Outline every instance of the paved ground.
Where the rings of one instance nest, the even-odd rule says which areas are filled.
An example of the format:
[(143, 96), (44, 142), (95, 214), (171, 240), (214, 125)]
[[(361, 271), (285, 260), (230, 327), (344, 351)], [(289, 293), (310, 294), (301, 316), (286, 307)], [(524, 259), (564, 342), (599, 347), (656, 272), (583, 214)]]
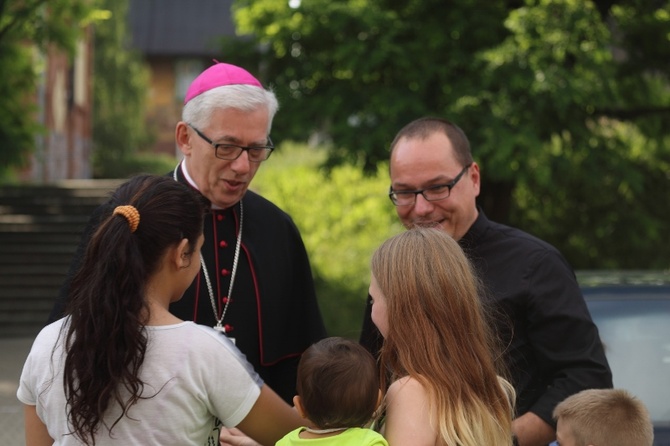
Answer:
[(23, 364), (32, 344), (33, 338), (0, 338), (0, 446), (25, 446), (23, 420), (23, 407), (16, 397), (16, 393)]

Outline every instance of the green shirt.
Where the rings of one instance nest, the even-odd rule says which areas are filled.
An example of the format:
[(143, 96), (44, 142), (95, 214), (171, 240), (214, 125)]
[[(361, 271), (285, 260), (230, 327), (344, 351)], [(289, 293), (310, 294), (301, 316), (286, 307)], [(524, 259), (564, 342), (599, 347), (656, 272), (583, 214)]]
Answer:
[(336, 435), (319, 438), (300, 438), (299, 434), (306, 429), (301, 427), (285, 435), (281, 440), (276, 443), (276, 446), (292, 446), (296, 445), (323, 446), (388, 446), (387, 441), (378, 433), (370, 429), (357, 427), (348, 429)]

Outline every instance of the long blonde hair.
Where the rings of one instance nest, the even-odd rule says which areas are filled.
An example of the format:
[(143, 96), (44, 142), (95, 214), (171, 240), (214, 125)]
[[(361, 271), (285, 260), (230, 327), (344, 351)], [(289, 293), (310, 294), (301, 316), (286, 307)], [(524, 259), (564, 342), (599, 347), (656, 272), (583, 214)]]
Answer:
[(439, 433), (443, 444), (469, 446), (492, 445), (512, 445), (511, 431), (513, 390), (508, 382), (499, 378), (495, 360), (499, 355), (494, 338), (488, 326), (478, 294), (479, 284), (466, 257), (456, 242), (446, 233), (437, 229), (415, 228), (388, 239), (373, 254), (371, 265), (372, 273), (386, 300), (388, 329), (380, 355), (383, 382), (409, 376), (420, 382), (429, 394), (433, 417), (431, 423)]

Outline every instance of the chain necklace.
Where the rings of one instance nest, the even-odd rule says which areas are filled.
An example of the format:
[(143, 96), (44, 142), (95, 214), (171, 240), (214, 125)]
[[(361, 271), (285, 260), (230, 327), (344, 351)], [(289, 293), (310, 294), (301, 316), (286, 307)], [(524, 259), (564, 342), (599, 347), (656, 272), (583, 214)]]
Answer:
[[(232, 270), (231, 275), (227, 298), (221, 313), (221, 317), (219, 319), (216, 300), (211, 282), (202, 252), (200, 252), (200, 257), (201, 269), (205, 278), (207, 288), (215, 319), (217, 323), (213, 328), (218, 331), (226, 335), (226, 328), (222, 323), (228, 308), (231, 301), (231, 297), (238, 264), (242, 236), (243, 224), (243, 203), (240, 199), (240, 222), (237, 237)], [(173, 179), (178, 182), (177, 175), (179, 164), (175, 168), (173, 174)], [(235, 339), (231, 337), (228, 338), (235, 344)]]

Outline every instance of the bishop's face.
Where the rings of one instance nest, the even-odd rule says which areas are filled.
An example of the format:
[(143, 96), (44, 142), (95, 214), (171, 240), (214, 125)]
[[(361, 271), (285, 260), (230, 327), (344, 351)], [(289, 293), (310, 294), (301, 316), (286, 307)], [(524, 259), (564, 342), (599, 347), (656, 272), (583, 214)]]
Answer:
[[(217, 207), (228, 208), (239, 202), (247, 190), (261, 163), (249, 161), (248, 151), (243, 151), (236, 160), (225, 160), (217, 158), (213, 147), (185, 123), (179, 122), (177, 132), (177, 139), (184, 157), (187, 170), (201, 193)], [(197, 129), (214, 143), (226, 143), (249, 147), (266, 146), (268, 141), (267, 131), (269, 123), (268, 109), (263, 106), (253, 111), (244, 111), (232, 108), (218, 109), (212, 114), (208, 125)], [(180, 138), (180, 132), (184, 132), (185, 137)]]

